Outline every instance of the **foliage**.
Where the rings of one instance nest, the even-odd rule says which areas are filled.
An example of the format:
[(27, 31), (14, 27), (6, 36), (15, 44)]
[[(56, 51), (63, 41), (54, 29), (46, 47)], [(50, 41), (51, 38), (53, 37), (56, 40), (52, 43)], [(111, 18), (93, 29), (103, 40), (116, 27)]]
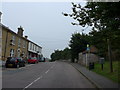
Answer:
[(71, 58), (71, 52), (69, 48), (65, 48), (64, 50), (56, 50), (51, 54), (51, 58), (54, 62), (54, 60), (58, 60), (62, 59), (67, 60)]
[(116, 3), (117, 2), (88, 2), (86, 6), (84, 7), (83, 7), (79, 4), (72, 3), (72, 13), (70, 14), (64, 13), (63, 12), (64, 16), (69, 16), (73, 18), (74, 20), (78, 22), (79, 23), (71, 23), (74, 25), (80, 25), (84, 27), (87, 25), (89, 26), (93, 26), (99, 30), (101, 30), (109, 28), (114, 29), (118, 29), (120, 26), (119, 24), (120, 20), (119, 22), (120, 18), (120, 13), (118, 13), (120, 10), (119, 11), (120, 5), (119, 6), (120, 2)]
[(88, 40), (88, 36), (84, 34), (81, 35), (80, 33), (74, 33), (76, 34), (72, 34), (72, 35), (69, 46), (70, 46), (71, 50), (72, 62), (74, 62), (74, 59), (78, 59), (78, 54), (83, 51), (87, 49), (86, 48), (87, 44), (89, 44)]
[(120, 77), (119, 79), (120, 74), (119, 71), (120, 73), (119, 64), (120, 66), (120, 61), (114, 61), (113, 64), (113, 73), (110, 72), (109, 63), (108, 61), (105, 61), (104, 67), (103, 71), (101, 68), (101, 64), (97, 63), (95, 63), (95, 68), (91, 71), (93, 71), (108, 78), (116, 82), (119, 82), (120, 84)]
[(87, 4), (83, 7), (79, 4), (72, 3), (72, 12), (71, 14), (63, 13), (64, 16), (68, 16), (74, 19), (75, 20), (74, 24), (72, 21), (72, 25), (79, 25), (83, 27), (88, 26), (93, 27), (91, 32), (89, 34), (89, 43), (97, 47), (99, 51), (99, 55), (102, 56), (106, 56), (107, 48), (107, 39), (109, 39), (111, 44), (111, 48), (113, 52), (120, 53), (120, 12), (120, 2), (87, 2)]

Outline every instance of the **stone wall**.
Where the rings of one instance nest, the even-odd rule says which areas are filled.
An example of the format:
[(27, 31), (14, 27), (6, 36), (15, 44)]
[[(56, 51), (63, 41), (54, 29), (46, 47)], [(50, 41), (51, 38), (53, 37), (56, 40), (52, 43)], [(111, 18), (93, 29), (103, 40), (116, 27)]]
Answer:
[(91, 53), (87, 53), (83, 54), (84, 53), (79, 53), (78, 63), (82, 64), (80, 65), (84, 65), (88, 66), (90, 62), (97, 62), (99, 58), (96, 54)]

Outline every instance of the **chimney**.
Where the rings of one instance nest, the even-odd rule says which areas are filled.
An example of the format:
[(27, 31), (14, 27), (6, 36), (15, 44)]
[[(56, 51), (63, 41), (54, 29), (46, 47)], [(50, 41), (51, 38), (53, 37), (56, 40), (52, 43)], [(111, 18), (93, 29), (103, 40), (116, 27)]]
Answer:
[(29, 36), (25, 36), (26, 40), (28, 37)]
[(17, 34), (22, 37), (23, 37), (23, 31), (24, 31), (22, 27), (20, 26), (18, 29), (18, 33)]
[(1, 22), (2, 18), (1, 20), (2, 12), (0, 12), (0, 24)]

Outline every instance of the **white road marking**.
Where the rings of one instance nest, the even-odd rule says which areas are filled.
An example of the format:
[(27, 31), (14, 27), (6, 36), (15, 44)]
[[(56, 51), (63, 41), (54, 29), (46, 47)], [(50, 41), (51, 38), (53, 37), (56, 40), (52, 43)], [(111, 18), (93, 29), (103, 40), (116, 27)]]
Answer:
[(31, 65), (26, 65), (26, 67), (31, 66), (36, 64), (29, 64)]
[(54, 66), (54, 65), (51, 67), (51, 70)]
[(49, 68), (45, 73), (47, 74), (49, 72)]
[[(23, 89), (24, 90), (29, 87), (34, 83), (41, 79), (43, 77), (41, 76), (39, 77), (32, 82)], [(50, 67), (50, 69), (48, 69), (45, 73), (47, 74), (50, 70), (51, 69), (54, 67), (54, 65)], [(30, 64), (30, 66), (31, 66), (31, 65)]]
[(19, 67), (21, 68), (17, 68), (20, 69), (27, 68), (25, 67)]
[(22, 90), (24, 90), (29, 87), (34, 83), (38, 81), (38, 80), (42, 78), (42, 76), (40, 76), (40, 77), (36, 79), (28, 85)]

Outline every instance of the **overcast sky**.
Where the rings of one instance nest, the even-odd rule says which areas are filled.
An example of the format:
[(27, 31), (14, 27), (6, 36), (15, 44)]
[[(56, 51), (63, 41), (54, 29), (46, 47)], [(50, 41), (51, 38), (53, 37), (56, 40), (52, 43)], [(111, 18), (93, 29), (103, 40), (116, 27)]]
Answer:
[[(71, 37), (71, 35), (75, 32), (81, 32), (81, 27), (71, 25), (72, 19), (68, 17), (64, 17), (62, 14), (62, 12), (66, 12), (70, 13), (71, 12), (71, 8), (72, 6), (70, 2), (39, 2), (35, 3), (31, 2), (23, 2), (25, 3), (19, 2), (9, 2), (5, 3), (2, 3), (2, 22), (3, 24), (11, 29), (15, 32), (17, 32), (17, 28), (21, 25), (24, 29), (24, 35), (27, 35), (30, 40), (43, 47), (42, 52), (44, 56), (50, 58), (51, 53), (55, 50), (58, 49), (62, 50), (66, 47), (68, 47), (69, 41)], [(83, 5), (86, 4), (83, 2), (79, 2)]]

